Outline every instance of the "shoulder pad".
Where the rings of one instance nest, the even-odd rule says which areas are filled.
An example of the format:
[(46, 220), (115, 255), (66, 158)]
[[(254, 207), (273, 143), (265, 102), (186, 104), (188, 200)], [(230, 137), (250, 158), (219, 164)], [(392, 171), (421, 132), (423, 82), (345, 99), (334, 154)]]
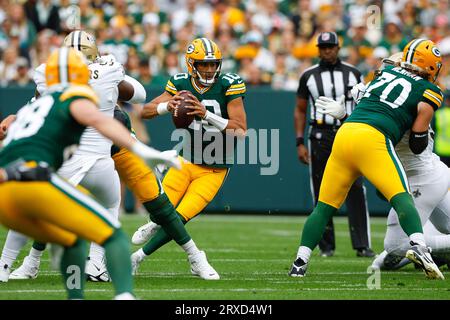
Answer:
[(64, 101), (73, 97), (83, 97), (88, 99), (92, 101), (96, 104), (98, 105), (99, 101), (99, 100), (96, 94), (93, 89), (89, 86), (85, 85), (71, 85), (62, 93), (60, 97), (60, 101)]

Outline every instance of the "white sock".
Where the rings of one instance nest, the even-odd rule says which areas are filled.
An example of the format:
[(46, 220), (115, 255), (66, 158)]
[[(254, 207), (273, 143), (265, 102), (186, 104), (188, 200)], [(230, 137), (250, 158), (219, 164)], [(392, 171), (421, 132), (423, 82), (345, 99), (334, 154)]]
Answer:
[(29, 257), (33, 263), (40, 264), (40, 259), (43, 253), (43, 251), (36, 250), (36, 249), (32, 247), (29, 253)]
[(90, 260), (92, 260), (98, 263), (100, 263), (103, 261), (105, 254), (105, 252), (103, 248), (97, 244), (95, 243), (91, 243), (91, 245), (89, 255)]
[(143, 250), (141, 247), (140, 249), (133, 254), (137, 255), (139, 261), (140, 261), (144, 260), (147, 256)]
[(300, 246), (297, 253), (297, 258), (301, 258), (306, 264), (309, 261), (312, 251), (311, 249), (305, 246)]
[(2, 253), (0, 260), (0, 265), (2, 268), (5, 264), (11, 267), (14, 262), (19, 254), (21, 249), (24, 247), (28, 239), (27, 237), (15, 231), (10, 230), (7, 235), (7, 236)]
[(181, 246), (185, 251), (188, 255), (192, 255), (198, 253), (200, 251), (197, 247), (194, 241), (191, 239), (186, 243)]
[(426, 246), (425, 238), (424, 237), (423, 233), (414, 233), (409, 236), (409, 238), (410, 240), (422, 246)]
[(385, 250), (379, 254), (373, 261), (371, 267), (372, 265), (372, 268), (380, 269), (384, 264), (384, 260), (387, 255), (388, 254), (386, 250)]
[(432, 236), (426, 236), (426, 243), (431, 247), (433, 251), (450, 251), (450, 235), (434, 235)]

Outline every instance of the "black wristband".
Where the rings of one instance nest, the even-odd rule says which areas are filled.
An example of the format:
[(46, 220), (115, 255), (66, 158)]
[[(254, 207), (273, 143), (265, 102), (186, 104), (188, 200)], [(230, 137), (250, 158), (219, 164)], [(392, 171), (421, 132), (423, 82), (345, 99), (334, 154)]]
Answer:
[(304, 145), (304, 137), (297, 137), (296, 140), (296, 146), (303, 145)]
[(415, 154), (419, 154), (421, 153), (427, 148), (428, 144), (428, 129), (427, 131), (421, 132), (417, 132), (411, 131), (409, 139), (409, 146), (411, 151)]

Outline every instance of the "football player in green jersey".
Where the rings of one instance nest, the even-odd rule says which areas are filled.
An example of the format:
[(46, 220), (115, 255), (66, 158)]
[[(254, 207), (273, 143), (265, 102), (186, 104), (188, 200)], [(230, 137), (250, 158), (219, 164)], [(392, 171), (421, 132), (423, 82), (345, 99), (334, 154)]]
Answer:
[[(246, 116), (243, 100), (246, 90), (245, 82), (236, 74), (221, 74), (222, 55), (216, 43), (206, 38), (197, 38), (190, 43), (186, 51), (186, 63), (189, 73), (182, 73), (172, 76), (165, 87), (165, 92), (144, 106), (141, 116), (145, 119), (150, 119), (163, 114), (174, 112), (182, 99), (180, 93), (185, 90), (190, 92), (189, 97), (186, 101), (192, 111), (187, 113), (195, 116), (194, 120), (185, 131), (186, 136), (183, 140), (182, 157), (182, 168), (179, 172), (169, 169), (163, 180), (163, 187), (167, 195), (179, 214), (182, 221), (186, 223), (200, 213), (213, 199), (224, 182), (234, 158), (234, 149), (226, 146), (230, 139), (234, 140), (236, 136), (244, 136), (247, 129)], [(146, 257), (171, 240), (158, 226), (151, 222), (137, 229), (131, 241), (136, 244), (141, 244), (152, 238), (147, 244), (132, 255), (132, 263), (137, 265)], [(211, 268), (211, 279), (219, 279), (217, 272)], [(211, 147), (217, 140), (223, 143)], [(213, 148), (215, 152), (208, 152)]]
[[(421, 266), (428, 278), (445, 279), (431, 257), (430, 250), (426, 246), (420, 219), (409, 190), (406, 174), (394, 148), (408, 129), (412, 129), (409, 141), (411, 150), (415, 153), (420, 153), (426, 148), (428, 141), (428, 128), (434, 112), (441, 104), (443, 99), (441, 91), (434, 83), (440, 70), (442, 61), (439, 50), (431, 40), (415, 39), (405, 47), (400, 66), (388, 66), (368, 85), (362, 98), (352, 114), (338, 131), (333, 146), (332, 153), (326, 167), (320, 191), (318, 204), (306, 221), (302, 234), (301, 244), (297, 252), (297, 256), (288, 275), (295, 277), (304, 277), (311, 253), (322, 236), (326, 223), (342, 204), (354, 180), (360, 176), (365, 176), (383, 195), (390, 203), (397, 213), (401, 227), (410, 239), (411, 247), (406, 253), (407, 258)], [(347, 116), (343, 113), (337, 117), (343, 119)]]
[[(133, 299), (131, 268), (128, 241), (118, 222), (111, 220), (108, 211), (82, 191), (72, 186), (53, 174), (48, 182), (39, 178), (34, 181), (23, 181), (18, 174), (15, 179), (0, 184), (0, 222), (7, 227), (29, 236), (41, 242), (48, 242), (60, 244), (66, 248), (61, 263), (61, 270), (69, 298), (74, 299), (83, 299), (84, 273), (86, 254), (84, 239), (95, 242), (103, 246), (106, 251), (108, 270), (111, 274), (117, 299)], [(44, 162), (54, 170), (60, 168), (64, 160), (78, 143), (85, 128), (90, 125), (119, 145), (129, 148), (139, 156), (150, 161), (154, 165), (162, 163), (171, 166), (180, 167), (178, 159), (163, 154), (136, 141), (119, 122), (102, 114), (97, 108), (98, 98), (92, 88), (88, 86), (89, 71), (82, 54), (71, 48), (61, 48), (51, 54), (46, 64), (46, 78), (49, 89), (45, 95), (20, 109), (15, 120), (9, 128), (0, 156), (0, 167), (7, 168), (6, 173), (15, 162), (24, 161), (28, 167), (36, 163)]]

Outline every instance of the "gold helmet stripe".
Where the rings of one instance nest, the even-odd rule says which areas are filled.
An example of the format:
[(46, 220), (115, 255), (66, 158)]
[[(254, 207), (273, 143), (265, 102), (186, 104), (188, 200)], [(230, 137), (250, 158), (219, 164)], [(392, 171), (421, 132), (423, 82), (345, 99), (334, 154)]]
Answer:
[(66, 85), (68, 82), (68, 59), (69, 51), (67, 47), (62, 47), (60, 51), (59, 50), (58, 61), (58, 67), (59, 83)]
[(210, 41), (206, 38), (201, 38), (202, 41), (206, 51), (207, 55), (208, 56), (213, 55), (213, 49)]
[(420, 39), (420, 38), (416, 40), (409, 46), (406, 58), (406, 62), (412, 63), (413, 62), (413, 58), (417, 47), (423, 42), (427, 40), (425, 39)]

